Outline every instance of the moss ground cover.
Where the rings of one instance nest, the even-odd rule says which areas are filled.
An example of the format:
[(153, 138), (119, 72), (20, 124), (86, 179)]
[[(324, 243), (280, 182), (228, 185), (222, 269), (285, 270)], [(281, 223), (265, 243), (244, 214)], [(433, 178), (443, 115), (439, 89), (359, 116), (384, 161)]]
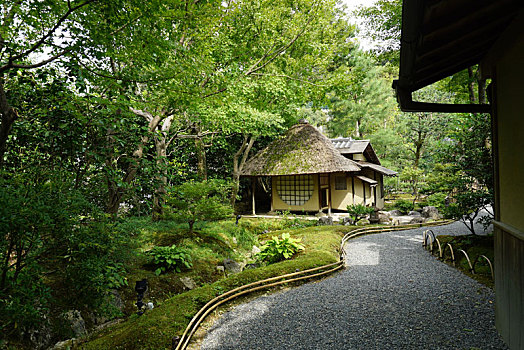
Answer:
[[(151, 289), (163, 290), (163, 295), (157, 294), (156, 307), (142, 316), (132, 315), (124, 322), (93, 336), (91, 340), (76, 347), (84, 349), (159, 349), (170, 348), (173, 337), (181, 334), (195, 313), (210, 300), (223, 293), (248, 283), (284, 274), (316, 267), (338, 261), (340, 240), (343, 234), (352, 228), (340, 226), (296, 227), (298, 221), (286, 223), (282, 220), (242, 220), (238, 227), (232, 222), (222, 222), (216, 223), (205, 229), (206, 237), (212, 237), (223, 242), (232, 235), (236, 238), (236, 247), (251, 248), (254, 241), (264, 242), (273, 236), (288, 232), (294, 238), (300, 239), (305, 248), (292, 259), (254, 269), (246, 270), (226, 278), (222, 275), (217, 275), (215, 267), (219, 254), (205, 251), (206, 243), (211, 251), (211, 245), (204, 237), (200, 243), (205, 247), (192, 247), (200, 250), (199, 254), (209, 259), (194, 259), (193, 271), (187, 271), (180, 274), (170, 273), (156, 277), (153, 271), (144, 271), (139, 269), (140, 264), (136, 263), (136, 270), (131, 272), (134, 279), (149, 278)], [(170, 228), (157, 227), (152, 231), (150, 226), (143, 234), (144, 243), (160, 243), (179, 244), (188, 248), (193, 240), (184, 233)], [(196, 279), (195, 270), (207, 276), (198, 281), (201, 286), (195, 289), (169, 297), (169, 293), (177, 293), (169, 283), (180, 283), (179, 278), (185, 274), (190, 274)], [(239, 250), (233, 248), (234, 243), (228, 242), (230, 248), (224, 246), (224, 252), (233, 255)], [(224, 227), (230, 229), (229, 233), (223, 234)], [(257, 232), (261, 235), (251, 235), (247, 232)], [(277, 230), (288, 224), (292, 227)], [(132, 301), (134, 296), (131, 290), (129, 297)]]
[[(178, 224), (168, 220), (153, 222), (148, 218), (131, 218), (120, 224), (132, 233), (134, 241), (138, 247), (137, 254), (127, 262), (127, 278), (129, 286), (120, 290), (125, 306), (124, 314), (129, 315), (135, 311), (136, 296), (133, 289), (136, 281), (146, 278), (149, 284), (149, 298), (155, 305), (164, 300), (187, 290), (180, 279), (186, 277), (191, 278), (197, 286), (212, 283), (225, 276), (215, 268), (225, 259), (244, 261), (249, 258), (253, 245), (259, 245), (259, 235), (265, 232), (273, 233), (285, 228), (294, 228), (311, 225), (311, 222), (294, 218), (284, 219), (241, 219), (237, 226), (234, 219), (211, 222), (205, 222), (195, 225), (195, 232), (190, 233), (186, 224)], [(149, 265), (146, 252), (154, 247), (175, 245), (190, 252), (193, 265), (191, 269), (184, 270), (179, 273), (167, 273), (156, 276), (154, 265)]]
[[(463, 272), (481, 283), (493, 289), (494, 284), (492, 279), (489, 265), (485, 260), (481, 259), (475, 266), (475, 274), (470, 273), (469, 265), (465, 256), (457, 250), (461, 249), (467, 252), (472, 264), (481, 255), (488, 257), (493, 265), (494, 261), (494, 246), (493, 235), (482, 236), (476, 235), (454, 236), (442, 235), (437, 237), (441, 243), (443, 250), (445, 245), (449, 242), (453, 247), (455, 254), (455, 266)], [(445, 255), (446, 261), (451, 264), (451, 256), (448, 248)]]

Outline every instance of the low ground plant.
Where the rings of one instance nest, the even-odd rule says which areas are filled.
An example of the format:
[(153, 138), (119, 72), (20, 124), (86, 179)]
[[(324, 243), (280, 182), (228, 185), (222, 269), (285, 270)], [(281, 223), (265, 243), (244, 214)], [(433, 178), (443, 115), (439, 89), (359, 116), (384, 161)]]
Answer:
[(150, 258), (150, 262), (155, 268), (155, 274), (159, 275), (168, 271), (173, 271), (180, 272), (184, 269), (188, 269), (192, 267), (191, 258), (190, 254), (184, 249), (173, 245), (172, 246), (160, 247), (155, 247), (151, 250), (146, 253)]
[[(491, 271), (489, 266), (485, 260), (479, 257), (483, 255), (490, 259), (491, 263), (495, 264), (494, 255), (494, 237), (492, 233), (487, 235), (467, 235), (457, 236), (441, 235), (437, 236), (440, 242), (442, 247), (446, 247), (448, 243), (451, 244), (454, 250), (455, 259), (456, 259), (454, 266), (479, 282), (491, 288), (494, 288), (494, 283), (491, 277)], [(468, 262), (465, 256), (457, 250), (461, 249), (466, 251), (472, 264), (479, 258), (478, 262), (475, 266), (475, 274), (471, 274)], [(444, 256), (448, 262), (450, 262), (451, 254), (449, 249), (447, 248)]]
[(300, 243), (300, 239), (291, 238), (288, 232), (282, 234), (281, 239), (275, 236), (271, 239), (266, 242), (261, 248), (261, 252), (257, 256), (257, 260), (262, 262), (266, 262), (270, 264), (289, 259), (296, 253), (305, 249)]

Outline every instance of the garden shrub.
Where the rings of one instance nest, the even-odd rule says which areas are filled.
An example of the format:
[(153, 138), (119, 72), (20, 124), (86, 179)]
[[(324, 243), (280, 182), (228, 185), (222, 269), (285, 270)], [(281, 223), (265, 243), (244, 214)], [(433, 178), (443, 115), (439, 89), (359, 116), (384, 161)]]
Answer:
[(173, 245), (172, 246), (160, 247), (155, 247), (151, 250), (146, 253), (151, 257), (150, 263), (156, 267), (155, 274), (159, 275), (168, 271), (173, 270), (177, 272), (181, 272), (184, 267), (188, 269), (192, 267), (191, 258), (190, 254), (184, 249)]
[(439, 211), (441, 211), (446, 207), (445, 203), (447, 195), (448, 194), (442, 193), (436, 193), (429, 195), (426, 200), (428, 205), (436, 207)]
[(374, 212), (374, 208), (372, 207), (367, 207), (361, 204), (354, 204), (352, 205), (348, 205), (347, 208), (349, 216), (352, 220), (353, 223), (355, 223), (361, 218), (365, 217), (365, 216)]
[(200, 221), (211, 221), (223, 219), (233, 214), (233, 209), (229, 203), (229, 193), (232, 186), (225, 181), (215, 179), (201, 182), (188, 182), (171, 188), (168, 193), (166, 200), (167, 205), (173, 210), (172, 216), (175, 221), (181, 223), (188, 223), (190, 232), (193, 232), (194, 224)]
[(403, 213), (406, 214), (413, 210), (414, 209), (414, 205), (412, 201), (401, 199), (400, 199), (396, 201), (394, 207)]
[(300, 243), (299, 245), (300, 240), (298, 239), (291, 238), (289, 233), (282, 233), (282, 240), (275, 236), (270, 240), (269, 240), (260, 248), (261, 252), (257, 254), (257, 260), (271, 264), (284, 260), (290, 259), (296, 253), (305, 249)]
[(80, 225), (66, 239), (68, 247), (67, 254), (63, 256), (64, 269), (67, 282), (83, 302), (91, 308), (101, 307), (105, 296), (110, 290), (127, 285), (125, 277), (126, 271), (123, 263), (131, 254), (132, 246), (127, 233), (118, 229), (104, 217), (101, 216), (84, 225)]

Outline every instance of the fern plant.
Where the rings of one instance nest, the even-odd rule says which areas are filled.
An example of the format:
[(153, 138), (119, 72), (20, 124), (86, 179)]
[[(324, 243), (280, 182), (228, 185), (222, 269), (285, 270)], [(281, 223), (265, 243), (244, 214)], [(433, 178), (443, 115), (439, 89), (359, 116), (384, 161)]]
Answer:
[(280, 240), (276, 235), (270, 240), (265, 243), (261, 248), (261, 252), (257, 254), (257, 260), (271, 264), (284, 260), (290, 259), (296, 253), (305, 249), (300, 243), (299, 245), (300, 239), (295, 239), (290, 237), (289, 233), (283, 233)]
[(155, 247), (146, 254), (150, 256), (150, 263), (156, 267), (155, 274), (159, 275), (167, 271), (173, 270), (180, 273), (183, 268), (188, 268), (188, 269), (192, 267), (191, 258), (190, 254), (184, 249), (173, 245), (171, 246), (159, 247)]

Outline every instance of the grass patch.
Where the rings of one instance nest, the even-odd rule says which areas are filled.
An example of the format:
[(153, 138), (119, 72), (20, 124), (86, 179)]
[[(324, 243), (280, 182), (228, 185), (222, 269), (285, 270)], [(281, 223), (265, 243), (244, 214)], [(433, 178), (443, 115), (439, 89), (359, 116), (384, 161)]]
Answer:
[(170, 348), (173, 337), (182, 334), (185, 328), (193, 316), (206, 303), (220, 294), (248, 283), (301, 270), (309, 269), (338, 261), (340, 241), (343, 234), (349, 231), (351, 227), (335, 226), (321, 226), (308, 228), (288, 229), (264, 234), (258, 238), (262, 241), (269, 238), (273, 235), (279, 235), (283, 232), (289, 232), (293, 238), (301, 238), (301, 243), (306, 247), (305, 251), (298, 254), (293, 259), (254, 269), (250, 269), (215, 282), (172, 297), (157, 305), (155, 309), (149, 311), (142, 316), (132, 315), (127, 321), (117, 325), (97, 335), (90, 341), (79, 346), (83, 349), (161, 349)]
[[(443, 250), (447, 243), (449, 243), (453, 246), (456, 261), (455, 262), (455, 267), (461, 270), (462, 272), (490, 288), (494, 288), (494, 282), (491, 277), (491, 271), (489, 265), (484, 259), (480, 259), (478, 263), (475, 266), (475, 274), (470, 273), (469, 265), (464, 254), (458, 251), (460, 249), (466, 251), (473, 265), (475, 261), (480, 255), (487, 256), (494, 265), (494, 240), (493, 235), (481, 236), (477, 235), (452, 236), (446, 235), (437, 236), (441, 244)], [(448, 264), (452, 264), (451, 259), (451, 255), (447, 247), (445, 255), (445, 260)]]

